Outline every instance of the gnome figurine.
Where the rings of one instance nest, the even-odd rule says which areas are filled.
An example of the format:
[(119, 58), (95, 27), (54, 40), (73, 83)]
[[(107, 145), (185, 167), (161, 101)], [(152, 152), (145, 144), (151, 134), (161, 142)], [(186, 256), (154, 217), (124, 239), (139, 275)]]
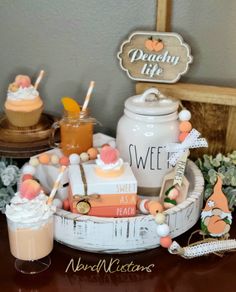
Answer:
[(203, 232), (210, 235), (214, 237), (221, 237), (225, 235), (229, 232), (232, 221), (232, 216), (228, 206), (228, 202), (226, 197), (222, 191), (222, 180), (220, 176), (218, 176), (217, 184), (215, 184), (213, 193), (206, 202), (205, 208), (202, 210), (201, 217), (201, 228)]

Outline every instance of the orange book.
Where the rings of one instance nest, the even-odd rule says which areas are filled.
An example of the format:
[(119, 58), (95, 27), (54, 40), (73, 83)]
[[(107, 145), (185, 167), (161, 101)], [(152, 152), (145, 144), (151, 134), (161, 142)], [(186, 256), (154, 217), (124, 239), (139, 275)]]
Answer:
[(132, 205), (127, 205), (123, 206), (115, 206), (97, 207), (92, 207), (89, 212), (88, 215), (102, 217), (130, 217), (135, 216), (136, 212), (136, 206)]
[[(136, 208), (137, 198), (136, 194), (112, 194), (108, 195), (99, 195), (98, 199), (91, 197), (88, 201), (91, 207), (91, 208), (88, 214), (90, 215), (98, 216), (102, 216), (103, 213), (105, 218), (106, 217), (124, 217), (122, 216), (116, 216), (120, 213), (121, 214), (122, 212), (119, 212), (119, 208), (130, 208), (132, 207), (135, 211), (126, 211), (129, 213), (128, 215), (124, 215), (125, 217), (129, 216), (133, 216), (136, 213)], [(79, 201), (84, 199), (82, 198), (84, 197), (74, 197), (72, 193), (70, 186), (69, 189), (69, 196), (70, 208), (73, 213), (78, 213), (76, 206)], [(133, 215), (129, 215), (131, 212)], [(112, 214), (113, 215), (109, 215), (107, 214)], [(108, 209), (111, 208), (113, 209)]]

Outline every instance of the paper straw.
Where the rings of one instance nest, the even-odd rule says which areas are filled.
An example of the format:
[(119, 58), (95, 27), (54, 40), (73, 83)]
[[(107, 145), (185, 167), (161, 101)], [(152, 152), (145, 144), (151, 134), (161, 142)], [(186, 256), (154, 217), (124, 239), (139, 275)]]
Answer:
[(34, 86), (36, 90), (38, 87), (38, 86), (42, 79), (44, 75), (45, 71), (43, 70), (41, 70), (37, 79)]
[(89, 103), (92, 92), (95, 85), (95, 83), (96, 82), (92, 81), (90, 83), (89, 89), (88, 87), (87, 95), (86, 95), (84, 103), (82, 109), (83, 112), (86, 111), (88, 104)]
[(47, 204), (51, 204), (55, 196), (60, 184), (60, 182), (63, 176), (63, 174), (66, 168), (66, 166), (62, 165), (64, 166), (61, 166), (58, 176), (54, 184), (53, 189), (52, 189), (48, 199), (47, 202)]

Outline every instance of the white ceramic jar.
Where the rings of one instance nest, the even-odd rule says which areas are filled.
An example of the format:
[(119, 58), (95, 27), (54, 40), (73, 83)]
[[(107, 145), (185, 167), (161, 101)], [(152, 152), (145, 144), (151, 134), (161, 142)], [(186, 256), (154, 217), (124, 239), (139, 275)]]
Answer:
[(121, 156), (124, 160), (129, 162), (138, 182), (138, 194), (145, 195), (155, 196), (159, 194), (163, 178), (171, 167), (168, 162), (169, 153), (164, 150), (167, 143), (174, 142), (178, 142), (179, 128), (178, 115), (177, 111), (179, 106), (179, 101), (172, 98), (167, 97), (162, 94), (155, 88), (150, 88), (141, 95), (132, 96), (125, 101), (125, 105), (124, 114), (118, 122), (117, 131), (117, 146)]

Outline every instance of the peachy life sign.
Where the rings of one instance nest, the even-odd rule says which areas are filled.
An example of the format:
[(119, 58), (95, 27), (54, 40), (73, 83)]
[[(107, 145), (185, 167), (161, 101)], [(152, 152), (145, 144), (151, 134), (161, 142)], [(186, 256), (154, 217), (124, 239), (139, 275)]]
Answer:
[(134, 80), (167, 83), (174, 83), (178, 81), (182, 75), (188, 71), (189, 65), (192, 61), (192, 58), (189, 46), (185, 43), (180, 35), (176, 33), (145, 32), (144, 32), (135, 32), (130, 35), (129, 39), (123, 42), (117, 56), (120, 62), (121, 67), (127, 74), (130, 78)]

